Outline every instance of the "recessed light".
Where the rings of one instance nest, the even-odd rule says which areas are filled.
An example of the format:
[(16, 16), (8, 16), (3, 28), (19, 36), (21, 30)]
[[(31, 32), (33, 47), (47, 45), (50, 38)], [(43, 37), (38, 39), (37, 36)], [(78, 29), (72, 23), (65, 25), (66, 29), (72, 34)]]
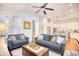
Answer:
[(70, 9), (70, 12), (73, 12), (73, 9)]

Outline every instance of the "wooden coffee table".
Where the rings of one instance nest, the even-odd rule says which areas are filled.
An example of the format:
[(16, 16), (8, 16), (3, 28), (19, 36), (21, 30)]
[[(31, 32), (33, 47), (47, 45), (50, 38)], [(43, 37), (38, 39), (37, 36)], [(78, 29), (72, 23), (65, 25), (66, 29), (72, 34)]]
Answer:
[(23, 56), (48, 56), (49, 55), (49, 51), (48, 48), (46, 48), (42, 46), (40, 46), (40, 48), (36, 50), (32, 49), (34, 48), (29, 47), (30, 44), (26, 45), (25, 44), (22, 48), (22, 52)]

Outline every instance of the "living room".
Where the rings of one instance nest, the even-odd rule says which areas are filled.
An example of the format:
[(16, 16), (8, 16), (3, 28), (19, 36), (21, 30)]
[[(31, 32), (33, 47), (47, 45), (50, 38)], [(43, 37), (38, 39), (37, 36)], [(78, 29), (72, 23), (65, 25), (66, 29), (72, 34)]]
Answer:
[(79, 10), (78, 12), (79, 8), (78, 9), (79, 5), (78, 3), (77, 3), (1, 3), (0, 6), (0, 40), (1, 38), (0, 43), (1, 43), (0, 46), (0, 56), (79, 56), (79, 24), (78, 26), (79, 22)]

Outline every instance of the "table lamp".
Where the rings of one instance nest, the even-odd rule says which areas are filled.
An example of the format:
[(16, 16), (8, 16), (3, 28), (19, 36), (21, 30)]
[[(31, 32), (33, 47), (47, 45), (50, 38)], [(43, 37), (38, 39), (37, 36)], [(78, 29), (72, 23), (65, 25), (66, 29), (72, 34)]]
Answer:
[(69, 31), (67, 34), (67, 40), (70, 40), (71, 38), (71, 33)]

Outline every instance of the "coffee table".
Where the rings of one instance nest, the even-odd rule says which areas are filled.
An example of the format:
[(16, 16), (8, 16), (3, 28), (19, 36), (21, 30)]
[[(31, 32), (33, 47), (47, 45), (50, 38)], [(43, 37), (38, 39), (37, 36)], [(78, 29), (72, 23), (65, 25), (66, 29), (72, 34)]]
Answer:
[(28, 45), (24, 45), (22, 48), (22, 55), (25, 56), (48, 56), (49, 55), (49, 51), (48, 48), (46, 48), (42, 46), (38, 45), (41, 47), (36, 50), (32, 49), (34, 48), (29, 47), (30, 44), (26, 44)]

